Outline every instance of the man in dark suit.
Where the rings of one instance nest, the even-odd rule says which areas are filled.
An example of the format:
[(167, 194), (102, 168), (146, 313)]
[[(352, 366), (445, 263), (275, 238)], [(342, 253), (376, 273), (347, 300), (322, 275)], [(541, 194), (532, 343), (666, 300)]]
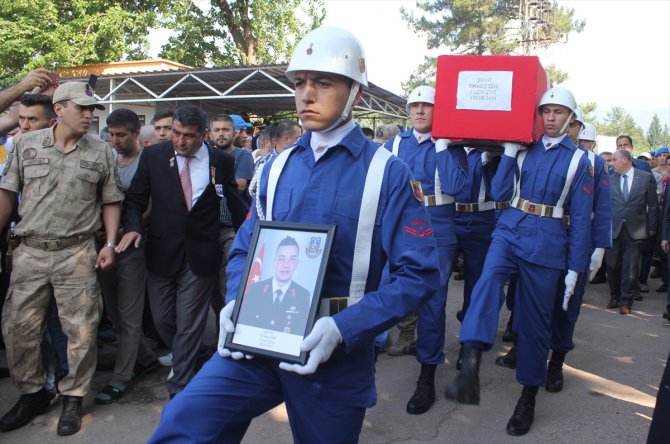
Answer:
[(142, 231), (142, 215), (151, 199), (152, 205), (146, 246), (147, 286), (155, 325), (163, 341), (172, 348), (173, 370), (168, 378), (167, 387), (171, 397), (183, 389), (195, 373), (197, 356), (203, 339), (208, 307), (216, 285), (222, 249), (218, 246), (222, 196), (226, 198), (235, 228), (239, 227), (245, 216), (245, 207), (236, 189), (233, 157), (220, 151), (209, 148), (205, 143), (207, 135), (207, 115), (194, 106), (182, 106), (174, 112), (171, 141), (151, 146), (145, 149), (136, 173), (126, 194), (123, 207), (123, 225), (126, 231), (116, 250), (122, 252), (132, 244), (139, 245)]
[(243, 303), (238, 322), (256, 327), (288, 333), (300, 334), (304, 332), (310, 308), (310, 292), (292, 280), (299, 263), (299, 245), (294, 238), (288, 236), (279, 243), (273, 264), (275, 272), (273, 277), (254, 284), (248, 288)]
[(655, 234), (658, 221), (658, 210), (655, 180), (651, 174), (633, 167), (631, 153), (624, 149), (614, 152), (612, 165), (615, 172), (611, 177), (612, 211), (612, 232), (613, 246), (606, 254), (607, 270), (611, 296), (608, 308), (620, 308), (620, 314), (630, 314), (633, 298), (637, 293), (640, 262), (640, 252), (644, 240)]

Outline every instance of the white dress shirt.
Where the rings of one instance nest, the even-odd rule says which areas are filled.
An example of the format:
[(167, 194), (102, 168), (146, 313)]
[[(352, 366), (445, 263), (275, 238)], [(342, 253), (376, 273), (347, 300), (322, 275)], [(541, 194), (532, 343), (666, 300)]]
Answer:
[[(630, 190), (631, 190), (634, 173), (635, 168), (631, 167), (627, 173), (624, 175), (627, 176), (628, 195), (630, 195)], [(624, 183), (623, 174), (620, 179), (621, 185), (621, 189), (623, 195), (623, 189)]]
[[(209, 154), (207, 147), (204, 143), (190, 159), (189, 166), (192, 189), (192, 208), (195, 204), (204, 191), (210, 181)], [(185, 163), (184, 157), (175, 152), (179, 172), (181, 173)]]

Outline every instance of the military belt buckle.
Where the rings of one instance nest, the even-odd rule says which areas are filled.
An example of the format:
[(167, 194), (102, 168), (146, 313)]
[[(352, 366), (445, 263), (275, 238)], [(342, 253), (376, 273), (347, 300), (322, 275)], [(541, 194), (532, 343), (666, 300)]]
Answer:
[(424, 201), (426, 206), (435, 206), (436, 204), (436, 200), (435, 195), (426, 195)]
[(456, 206), (457, 211), (462, 212), (471, 212), (468, 204), (461, 203), (457, 203)]
[(44, 250), (49, 251), (55, 251), (61, 249), (60, 244), (58, 240), (43, 240)]
[(496, 202), (495, 205), (496, 209), (501, 209), (499, 210), (510, 208), (510, 203), (508, 202)]

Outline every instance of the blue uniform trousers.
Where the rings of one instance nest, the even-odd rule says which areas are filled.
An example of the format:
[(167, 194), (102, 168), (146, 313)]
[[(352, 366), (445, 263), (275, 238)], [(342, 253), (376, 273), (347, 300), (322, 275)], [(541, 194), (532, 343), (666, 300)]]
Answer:
[(481, 274), (491, 240), (491, 230), (486, 232), (470, 229), (460, 224), (464, 218), (461, 217), (456, 219), (456, 234), (460, 248), (464, 256), (464, 298), (462, 308), (463, 312), (466, 312), (470, 304), (471, 296), (473, 289)]
[(518, 383), (528, 386), (540, 386), (544, 384), (546, 375), (546, 363), (551, 337), (551, 321), (555, 298), (555, 292), (547, 292), (545, 288), (557, 288), (562, 271), (530, 263), (514, 253), (511, 246), (505, 239), (494, 237), (487, 256), (482, 274), (473, 291), (471, 304), (463, 321), (460, 332), (460, 342), (467, 345), (478, 345), (488, 349), (494, 344), (497, 332), (499, 312), (505, 300), (504, 285), (515, 273), (519, 275), (515, 305), (515, 318), (516, 332), (519, 336), (517, 345), (518, 355), (516, 374)]
[(357, 443), (366, 409), (335, 402), (319, 390), (321, 386), (309, 378), (279, 369), (277, 361), (258, 359), (237, 361), (221, 357), (215, 353), (186, 388), (169, 403), (163, 412), (160, 424), (148, 443), (240, 443), (252, 419), (285, 402), (295, 443)]
[(575, 288), (574, 293), (571, 297), (569, 302), (567, 311), (563, 310), (562, 306), (565, 289), (565, 284), (564, 279), (567, 272), (562, 272), (558, 285), (553, 312), (552, 321), (551, 349), (555, 351), (566, 353), (570, 351), (574, 348), (573, 336), (576, 323), (580, 312), (589, 272), (579, 273), (578, 279)]
[(458, 254), (459, 248), (457, 244), (437, 246), (440, 269), (440, 287), (426, 303), (420, 308), (417, 327), (416, 358), (419, 363), (438, 365), (444, 363), (445, 328), (446, 316), (445, 312), (447, 299), (448, 281), (453, 269), (453, 265)]

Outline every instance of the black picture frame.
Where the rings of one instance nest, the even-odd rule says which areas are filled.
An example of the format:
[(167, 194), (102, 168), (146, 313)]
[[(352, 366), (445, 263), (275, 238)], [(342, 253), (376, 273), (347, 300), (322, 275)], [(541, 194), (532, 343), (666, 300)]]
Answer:
[[(311, 331), (319, 311), (321, 290), (336, 230), (336, 225), (301, 224), (288, 222), (260, 221), (255, 226), (232, 317), (235, 331), (226, 335), (225, 348), (263, 357), (305, 365), (308, 354), (300, 351), (299, 346), (306, 335)], [(282, 291), (281, 296), (277, 298), (276, 291)]]

